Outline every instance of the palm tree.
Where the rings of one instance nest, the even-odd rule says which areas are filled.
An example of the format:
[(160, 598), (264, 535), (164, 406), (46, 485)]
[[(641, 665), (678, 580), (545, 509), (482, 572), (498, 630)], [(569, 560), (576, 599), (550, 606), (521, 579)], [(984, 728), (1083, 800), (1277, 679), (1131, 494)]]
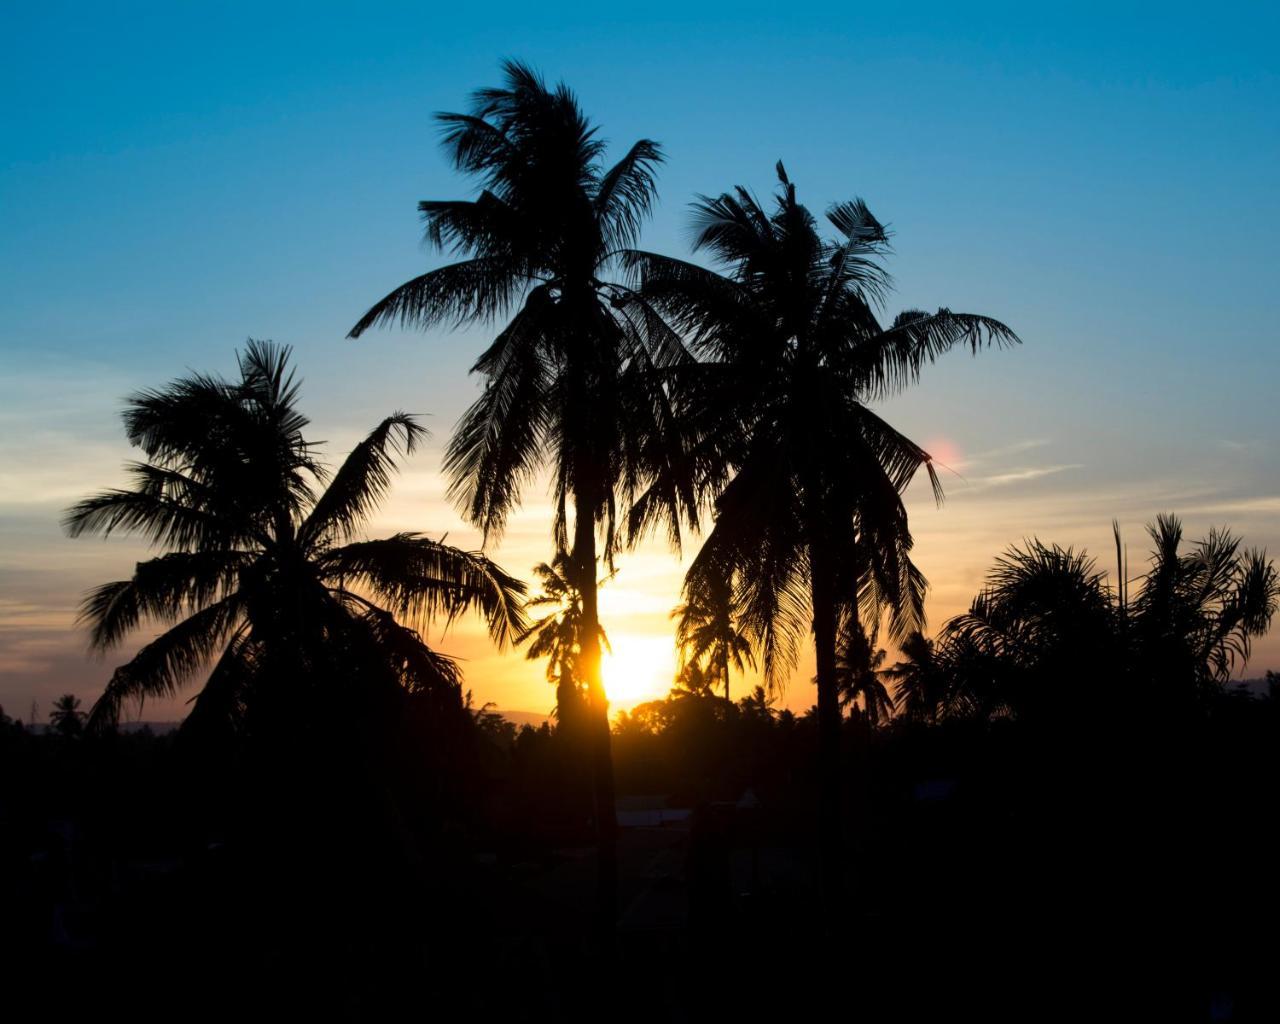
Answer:
[(1177, 687), (1186, 696), (1201, 696), (1218, 691), (1230, 678), (1232, 671), (1249, 660), (1252, 639), (1266, 633), (1280, 601), (1280, 578), (1263, 551), (1241, 548), (1241, 541), (1227, 530), (1211, 529), (1207, 537), (1192, 544), (1189, 551), (1182, 551), (1183, 529), (1178, 517), (1164, 514), (1147, 527), (1154, 546), (1141, 591), (1125, 615), (1141, 659), (1160, 685)]
[(72, 694), (65, 694), (55, 702), (49, 716), (51, 727), (62, 736), (71, 738), (81, 734), (86, 716), (85, 712), (80, 710), (81, 700)]
[(1051, 713), (1101, 665), (1110, 665), (1128, 687), (1114, 687), (1104, 697), (1111, 702), (1133, 699), (1135, 709), (1150, 708), (1151, 697), (1183, 705), (1221, 691), (1234, 670), (1248, 661), (1252, 639), (1267, 632), (1280, 600), (1280, 578), (1263, 551), (1246, 550), (1229, 531), (1215, 529), (1183, 552), (1182, 527), (1176, 516), (1162, 515), (1148, 529), (1154, 545), (1137, 597), (1129, 601), (1127, 580), (1112, 588), (1089, 555), (1034, 539), (1001, 555), (969, 610), (947, 622), (935, 657), (949, 677), (949, 702), (957, 709), (982, 715)]
[(690, 660), (681, 666), (669, 694), (669, 699), (678, 700), (692, 699), (697, 700), (706, 700), (713, 696), (714, 679), (709, 669), (698, 661)]
[(686, 601), (671, 614), (677, 621), (676, 642), (681, 651), (682, 667), (687, 668), (697, 665), (705, 667), (708, 685), (722, 684), (726, 702), (730, 702), (730, 667), (743, 671), (748, 666), (755, 668), (750, 642), (738, 624), (734, 606), (732, 581), (723, 572), (709, 571), (696, 578), (686, 590)]
[[(557, 549), (568, 549), (583, 583), (578, 669), (587, 692), (599, 851), (600, 922), (613, 922), (616, 900), (616, 823), (607, 700), (601, 676), (595, 572), (600, 557), (610, 569), (619, 540), (616, 510), (647, 488), (650, 507), (674, 520), (695, 516), (692, 495), (678, 487), (677, 465), (683, 450), (664, 384), (668, 371), (690, 359), (679, 338), (637, 291), (617, 276), (655, 196), (655, 171), (662, 158), (658, 144), (642, 138), (612, 167), (602, 164), (606, 147), (566, 86), (550, 87), (526, 65), (507, 61), (502, 86), (477, 91), (470, 112), (438, 115), (445, 149), (458, 170), (475, 178), (481, 188), (475, 200), (420, 202), (428, 242), (461, 258), (403, 284), (373, 306), (351, 329), (354, 338), (376, 323), (428, 327), (507, 320), (472, 370), (485, 378), (485, 390), (461, 419), (444, 461), (453, 499), (488, 540), (498, 537), (527, 485), (544, 466), (551, 469), (555, 507), (553, 537)], [(651, 486), (660, 474), (665, 487)]]
[(988, 574), (985, 589), (974, 599), (968, 611), (951, 619), (944, 627), (945, 646), (942, 653), (953, 677), (950, 702), (957, 710), (984, 715), (1048, 712), (1055, 710), (1062, 695), (1098, 669), (1097, 665), (1118, 664), (1125, 654), (1117, 638), (1115, 613), (1103, 574), (1088, 553), (1035, 540), (1008, 549)]
[(138, 564), (132, 578), (102, 585), (87, 594), (81, 613), (95, 649), (112, 649), (147, 618), (169, 627), (114, 673), (89, 717), (93, 728), (114, 725), (126, 700), (171, 696), (205, 664), (214, 663), (186, 722), (264, 730), (292, 718), (299, 703), (317, 713), (348, 713), (353, 702), (392, 698), (404, 689), (452, 708), (460, 707), (458, 666), (425, 644), (416, 629), (438, 614), (450, 618), (474, 609), (487, 619), (491, 635), (500, 645), (523, 628), (522, 585), (485, 557), (411, 532), (376, 540), (356, 540), (359, 529), (387, 492), (398, 454), (410, 454), (427, 434), (411, 416), (397, 412), (378, 425), (331, 476), (301, 433), (309, 421), (299, 412), (288, 348), (252, 341), (238, 358), (238, 380), (196, 374), (129, 398), (124, 418), (128, 438), (147, 458), (128, 466), (133, 485), (87, 498), (68, 510), (64, 524), (72, 536), (129, 532), (144, 536), (164, 552)]
[(893, 703), (896, 709), (909, 720), (936, 722), (946, 697), (946, 677), (940, 666), (934, 642), (915, 629), (900, 642), (900, 660), (883, 671), (883, 676), (894, 683)]
[[(801, 637), (812, 631), (816, 655), (820, 742), (820, 845), (824, 885), (829, 893), (837, 887), (840, 813), (838, 631), (841, 615), (878, 619), (882, 608), (891, 610), (890, 637), (896, 640), (920, 625), (925, 581), (909, 560), (911, 541), (901, 493), (922, 467), (939, 490), (929, 455), (875, 414), (868, 404), (915, 382), (923, 365), (956, 345), (1014, 344), (1015, 334), (996, 320), (968, 313), (907, 311), (884, 329), (873, 312), (890, 283), (881, 263), (889, 235), (860, 200), (835, 204), (826, 213), (837, 237), (825, 238), (779, 162), (780, 189), (770, 214), (743, 188), (695, 204), (696, 248), (709, 254), (724, 273), (664, 257), (630, 253), (628, 263), (642, 275), (643, 290), (702, 361), (681, 371), (680, 406), (690, 437), (683, 465), (692, 466), (699, 495), (714, 502), (715, 524), (689, 572), (695, 580), (708, 565), (733, 574), (744, 629), (760, 650), (766, 677), (772, 681), (795, 662)], [(654, 519), (680, 481), (664, 481), (642, 495), (633, 516), (641, 521)]]
[(773, 708), (775, 698), (770, 696), (763, 685), (756, 685), (748, 696), (744, 697), (738, 702), (738, 706), (744, 716), (750, 718), (762, 721), (772, 721), (776, 714)]
[(883, 679), (883, 665), (886, 655), (885, 649), (876, 647), (876, 636), (868, 637), (861, 626), (852, 615), (844, 615), (839, 632), (836, 662), (837, 683), (842, 705), (860, 709), (869, 724), (874, 727), (889, 719), (893, 712), (894, 702)]
[[(557, 553), (551, 563), (540, 563), (533, 570), (541, 585), (541, 592), (525, 601), (525, 609), (530, 611), (551, 608), (550, 612), (528, 623), (516, 638), (517, 645), (532, 638), (526, 653), (528, 660), (547, 657), (547, 680), (556, 684), (556, 714), (563, 728), (575, 734), (586, 700), (579, 666), (580, 644), (583, 628), (583, 596), (576, 580), (576, 565), (566, 552)], [(596, 635), (603, 648), (609, 650), (608, 638), (603, 628), (597, 623)]]

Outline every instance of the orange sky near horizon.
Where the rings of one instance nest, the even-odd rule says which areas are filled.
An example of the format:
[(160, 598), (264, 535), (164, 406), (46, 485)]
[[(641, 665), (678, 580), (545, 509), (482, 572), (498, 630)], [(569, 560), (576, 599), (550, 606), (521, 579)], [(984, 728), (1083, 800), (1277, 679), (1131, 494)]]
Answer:
[[(1032, 536), (1087, 548), (1109, 572), (1112, 567), (1111, 518), (1119, 517), (1130, 552), (1131, 576), (1139, 573), (1146, 541), (1142, 526), (1166, 508), (1182, 513), (1191, 539), (1212, 525), (1228, 523), (1250, 543), (1280, 548), (1276, 534), (1280, 497), (1226, 497), (1209, 486), (1190, 488), (1175, 478), (1081, 488), (1082, 464), (1057, 458), (1049, 441), (1031, 438), (969, 453), (944, 434), (923, 435), (941, 462), (947, 500), (937, 508), (922, 480), (907, 494), (918, 563), (932, 582), (928, 606), (931, 630), (967, 606), (994, 557), (1011, 543)], [(6, 553), (10, 569), (0, 587), (0, 702), (9, 714), (26, 718), (33, 699), (41, 721), (54, 697), (68, 690), (90, 703), (126, 650), (103, 658), (86, 656), (84, 635), (74, 624), (75, 605), (84, 586), (128, 575), (134, 562), (149, 555), (144, 545), (125, 538), (69, 540), (58, 533), (57, 511), (85, 493), (113, 485), (130, 450), (122, 440), (95, 443), (72, 465), (29, 464), (3, 471), (0, 483), (27, 495), (31, 538)], [(698, 543), (691, 537), (682, 557), (653, 540), (619, 556), (618, 573), (601, 591), (601, 615), (613, 648), (604, 671), (615, 711), (667, 694), (678, 665), (670, 613), (678, 602), (681, 576)], [(555, 700), (541, 661), (527, 661), (522, 650), (496, 651), (479, 621), (461, 620), (429, 634), (433, 646), (460, 659), (476, 703), (492, 701), (501, 709), (548, 714)], [(406, 465), (382, 511), (370, 525), (369, 537), (416, 529), (464, 547), (479, 547), (479, 538), (446, 502), (440, 473), (441, 438), (436, 437)], [(491, 554), (505, 569), (528, 578), (533, 565), (549, 557), (551, 508), (542, 489), (534, 487)], [(801, 712), (813, 703), (812, 656), (806, 651), (778, 694), (778, 706)], [(1258, 644), (1247, 676), (1280, 665), (1280, 642), (1274, 632)], [(182, 717), (185, 700), (199, 685), (194, 680), (184, 698), (148, 704), (141, 720), (164, 721)], [(324, 447), (331, 462), (358, 438), (343, 432)], [(753, 674), (733, 678), (734, 697), (744, 695), (759, 679)], [(138, 644), (157, 631), (149, 627), (138, 633)], [(326, 436), (323, 418), (311, 433)]]

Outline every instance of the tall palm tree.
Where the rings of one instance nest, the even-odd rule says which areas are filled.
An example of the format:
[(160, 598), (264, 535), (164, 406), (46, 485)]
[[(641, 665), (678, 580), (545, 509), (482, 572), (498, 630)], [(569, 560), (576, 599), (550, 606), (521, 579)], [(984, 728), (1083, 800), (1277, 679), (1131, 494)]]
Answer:
[[(709, 254), (720, 271), (650, 254), (629, 254), (627, 263), (642, 275), (643, 290), (702, 361), (681, 373), (680, 404), (690, 436), (682, 467), (691, 466), (699, 495), (714, 500), (715, 524), (689, 572), (695, 580), (707, 565), (734, 574), (745, 628), (760, 650), (765, 674), (771, 681), (794, 663), (802, 634), (812, 631), (816, 656), (820, 743), (820, 843), (823, 880), (828, 893), (837, 887), (840, 794), (837, 635), (841, 615), (878, 619), (881, 609), (891, 610), (890, 637), (898, 640), (922, 620), (925, 582), (908, 557), (912, 545), (901, 493), (922, 467), (939, 490), (929, 455), (874, 413), (869, 404), (915, 382), (924, 364), (957, 345), (1009, 344), (1018, 340), (1006, 326), (982, 315), (904, 311), (886, 329), (874, 314), (890, 283), (882, 264), (889, 234), (860, 200), (835, 204), (826, 213), (836, 237), (825, 237), (779, 162), (780, 188), (770, 213), (744, 188), (695, 203), (696, 249)], [(632, 517), (642, 524), (664, 516), (677, 481), (640, 495)]]
[[(600, 558), (610, 569), (619, 539), (616, 511), (643, 488), (652, 492), (648, 503), (675, 520), (694, 517), (692, 495), (677, 486), (682, 446), (664, 384), (668, 371), (690, 359), (680, 340), (628, 282), (622, 266), (653, 203), (660, 146), (640, 139), (611, 167), (603, 163), (606, 147), (566, 86), (549, 87), (529, 66), (507, 61), (502, 86), (477, 91), (469, 112), (438, 115), (445, 149), (457, 170), (474, 178), (481, 189), (474, 200), (421, 202), (428, 242), (461, 258), (406, 282), (375, 304), (351, 329), (354, 338), (376, 323), (426, 328), (505, 319), (505, 324), (472, 368), (484, 378), (485, 390), (462, 418), (449, 445), (445, 462), (452, 497), (488, 540), (498, 537), (527, 485), (544, 467), (551, 470), (555, 507), (553, 534), (556, 549), (568, 549), (583, 582), (579, 669), (587, 691), (599, 850), (600, 920), (613, 922), (616, 900), (616, 824), (607, 701), (601, 675), (595, 571)], [(660, 474), (665, 486), (651, 486)]]
[(677, 621), (676, 642), (681, 651), (682, 665), (687, 668), (696, 665), (704, 667), (707, 685), (723, 685), (725, 701), (730, 701), (730, 667), (742, 671), (748, 666), (755, 667), (750, 641), (739, 626), (733, 602), (733, 581), (722, 572), (709, 571), (696, 578), (690, 588), (686, 588), (686, 600), (671, 614)]
[[(530, 611), (551, 609), (540, 618), (530, 621), (516, 637), (517, 645), (533, 638), (526, 651), (528, 660), (547, 657), (547, 680), (556, 684), (556, 713), (562, 727), (574, 733), (580, 721), (586, 700), (579, 664), (583, 613), (582, 589), (578, 585), (575, 564), (568, 554), (561, 550), (550, 563), (542, 563), (534, 567), (534, 575), (539, 579), (541, 590), (525, 602), (525, 609)], [(597, 622), (596, 631), (598, 641), (605, 650), (610, 650), (605, 630)]]
[(300, 413), (288, 348), (252, 341), (238, 358), (238, 380), (197, 374), (130, 397), (124, 416), (127, 437), (146, 457), (128, 465), (133, 484), (83, 500), (66, 512), (65, 525), (71, 536), (131, 531), (165, 550), (137, 566), (132, 578), (102, 585), (89, 593), (81, 610), (95, 649), (110, 650), (147, 619), (169, 627), (115, 672), (91, 711), (90, 726), (111, 727), (126, 701), (175, 695), (187, 679), (214, 662), (186, 723), (267, 730), (289, 720), (300, 703), (320, 714), (409, 691), (460, 708), (457, 665), (425, 644), (416, 629), (438, 614), (449, 618), (474, 610), (486, 617), (493, 640), (502, 644), (523, 627), (522, 585), (486, 558), (411, 532), (373, 541), (355, 538), (388, 489), (398, 455), (411, 453), (426, 434), (411, 416), (397, 412), (378, 425), (331, 475), (301, 433), (309, 421)]

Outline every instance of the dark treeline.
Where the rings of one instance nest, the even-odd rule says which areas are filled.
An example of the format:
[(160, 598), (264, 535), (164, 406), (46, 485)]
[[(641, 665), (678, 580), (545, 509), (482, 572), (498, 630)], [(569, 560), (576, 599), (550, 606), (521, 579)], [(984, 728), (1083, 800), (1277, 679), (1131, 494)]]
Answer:
[[(365, 527), (425, 432), (413, 415), (391, 413), (334, 468), (310, 440), (287, 347), (251, 341), (230, 378), (194, 373), (128, 399), (129, 482), (67, 510), (71, 536), (134, 533), (157, 549), (129, 577), (91, 590), (81, 612), (93, 648), (111, 651), (146, 624), (160, 627), (84, 710), (71, 694), (55, 705), (46, 731), (0, 721), (6, 965), (15, 1009), (74, 1020), (92, 1013), (220, 1019), (241, 1015), (380, 1021), (404, 1013), (518, 1020), (791, 1018), (819, 1011), (866, 1019), (1274, 1019), (1269, 928), (1275, 917), (1276, 698), (1231, 687), (1280, 602), (1274, 566), (1224, 530), (1190, 542), (1172, 515), (1154, 521), (1146, 564), (1130, 570), (1117, 528), (1114, 576), (1085, 553), (1034, 540), (1003, 554), (968, 610), (929, 634), (903, 492), (922, 472), (941, 496), (930, 455), (873, 411), (947, 352), (1016, 345), (1011, 329), (986, 315), (908, 310), (883, 323), (889, 233), (860, 199), (812, 214), (781, 162), (770, 201), (740, 187), (693, 203), (696, 264), (638, 248), (663, 151), (641, 139), (614, 163), (572, 93), (511, 62), (500, 87), (477, 91), (468, 113), (439, 115), (443, 147), (475, 198), (420, 203), (429, 243), (454, 260), (394, 289), (353, 327), (491, 325), (495, 336), (473, 367), (486, 386), (450, 436), (443, 467), (453, 500), (491, 549), (531, 483), (549, 477), (554, 509), (536, 594), (489, 557), (416, 532), (370, 539)], [(600, 664), (609, 639), (597, 597), (632, 545), (658, 531), (676, 548), (699, 542), (671, 626), (682, 664), (669, 696), (611, 716)], [(470, 697), (459, 663), (423, 640), (428, 626), (478, 615), (496, 645), (545, 662), (556, 711), (547, 725), (517, 727)], [(193, 688), (188, 715), (171, 735), (121, 728), (125, 712)], [(804, 715), (778, 709), (780, 690), (811, 650), (816, 702)]]

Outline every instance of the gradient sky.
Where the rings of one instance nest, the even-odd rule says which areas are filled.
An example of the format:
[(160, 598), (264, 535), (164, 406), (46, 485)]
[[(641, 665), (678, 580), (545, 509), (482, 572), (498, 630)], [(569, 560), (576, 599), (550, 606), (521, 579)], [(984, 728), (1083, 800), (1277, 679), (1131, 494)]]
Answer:
[[(304, 406), (333, 460), (393, 408), (428, 414), (435, 441), (410, 463), (372, 534), (418, 528), (470, 547), (479, 541), (442, 498), (440, 447), (478, 385), (465, 375), (483, 334), (375, 332), (354, 343), (342, 336), (373, 300), (438, 259), (421, 248), (415, 201), (468, 194), (438, 152), (430, 114), (464, 107), (470, 89), (496, 81), (499, 58), (515, 55), (570, 83), (618, 151), (639, 136), (661, 140), (669, 157), (645, 246), (685, 256), (689, 198), (741, 183), (767, 193), (778, 157), (813, 208), (858, 195), (896, 232), (891, 308), (944, 306), (1001, 317), (1025, 338), (1021, 350), (947, 357), (883, 413), (948, 463), (946, 506), (936, 510), (922, 489), (909, 495), (919, 564), (934, 583), (929, 612), (935, 626), (967, 604), (996, 553), (1026, 535), (1086, 547), (1110, 566), (1110, 519), (1121, 520), (1135, 572), (1146, 544), (1141, 525), (1162, 510), (1181, 512), (1193, 537), (1220, 523), (1280, 555), (1280, 456), (1276, 452), (1280, 105), (1275, 4), (1092, 6), (910, 4), (909, 13), (851, 4), (441, 5), (5, 4), (0, 58), (0, 564), (0, 705), (22, 717), (68, 690), (91, 701), (118, 658), (90, 659), (72, 620), (85, 587), (127, 575), (146, 550), (130, 541), (66, 540), (56, 523), (60, 510), (83, 494), (116, 484), (130, 451), (119, 430), (121, 398), (192, 369), (227, 371), (246, 336), (292, 343), (305, 383)], [(666, 691), (674, 661), (667, 615), (677, 598), (680, 560), (654, 545), (627, 556), (601, 602), (624, 671), (610, 670), (619, 704)], [(468, 685), (503, 708), (546, 711), (554, 699), (538, 665), (492, 651), (469, 623), (442, 639), (442, 649), (465, 657)], [(536, 488), (494, 557), (520, 574), (551, 554), (546, 495)], [(800, 709), (813, 701), (807, 663), (789, 683), (783, 702)], [(1280, 635), (1258, 643), (1249, 675), (1280, 666)], [(178, 717), (177, 702), (146, 709), (149, 720)]]

